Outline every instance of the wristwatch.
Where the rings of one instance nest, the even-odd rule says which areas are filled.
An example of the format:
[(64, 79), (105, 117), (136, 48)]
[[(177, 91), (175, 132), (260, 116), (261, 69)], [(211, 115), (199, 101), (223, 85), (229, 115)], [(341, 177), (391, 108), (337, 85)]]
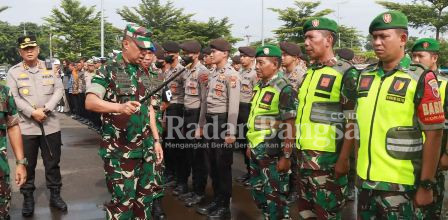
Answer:
[(23, 164), (21, 165), (27, 166), (28, 164), (28, 162), (27, 158), (24, 158), (20, 160), (16, 160), (16, 165)]
[(283, 152), (284, 158), (289, 159), (290, 159), (291, 153), (289, 152)]
[(430, 180), (421, 180), (419, 183), (419, 187), (423, 187), (422, 188), (427, 190), (431, 190), (435, 188), (436, 184), (434, 181)]

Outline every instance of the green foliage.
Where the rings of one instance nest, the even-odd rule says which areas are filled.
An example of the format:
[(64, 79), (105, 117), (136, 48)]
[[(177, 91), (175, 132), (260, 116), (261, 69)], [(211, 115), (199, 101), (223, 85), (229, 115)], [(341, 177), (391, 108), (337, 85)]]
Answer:
[[(362, 40), (361, 40), (363, 37), (357, 29), (352, 27), (348, 27), (344, 25), (340, 25), (339, 27), (340, 41), (341, 43), (340, 48), (358, 48), (362, 47)], [(339, 47), (338, 42), (336, 42), (336, 47)]]
[(393, 10), (397, 10), (401, 11), (407, 15), (409, 22), (410, 26), (414, 28), (419, 29), (424, 33), (428, 31), (434, 31), (436, 34), (436, 39), (439, 39), (441, 33), (446, 31), (448, 27), (448, 12), (445, 10), (448, 6), (448, 0), (413, 0), (412, 3), (408, 3), (402, 4), (393, 2), (385, 1), (377, 1), (377, 3), (388, 9)]
[[(277, 45), (278, 43), (275, 39), (271, 38), (266, 38), (265, 41), (265, 45), (268, 44), (270, 44)], [(257, 48), (261, 46), (262, 46), (262, 42), (260, 41), (254, 41), (256, 42), (251, 42), (250, 46), (255, 47), (253, 48)]]
[[(79, 0), (62, 0), (60, 7), (52, 9), (51, 14), (49, 17), (44, 18), (53, 33), (53, 44), (54, 52), (59, 58), (74, 60), (80, 57), (100, 56), (100, 22), (101, 24), (100, 12), (96, 12), (94, 6), (90, 7), (82, 6)], [(105, 21), (105, 52), (106, 54), (112, 51), (112, 49), (116, 49), (120, 48), (118, 39), (121, 34), (120, 30), (114, 27), (109, 23)]]
[(32, 23), (23, 23), (17, 26), (8, 24), (10, 23), (0, 21), (0, 64), (6, 64), (13, 65), (21, 61), (21, 57), (19, 56), (17, 44), (17, 39), (22, 36), (25, 28), (27, 35), (36, 35), (38, 43), (40, 47), (41, 52), (39, 56), (40, 59), (44, 59), (45, 57), (49, 57), (49, 41), (48, 36), (45, 32), (45, 27)]
[(316, 8), (322, 3), (319, 1), (315, 2), (307, 1), (303, 1), (295, 0), (294, 5), (296, 7), (287, 7), (286, 9), (270, 8), (271, 11), (275, 12), (279, 15), (279, 19), (285, 23), (273, 32), (277, 35), (278, 41), (288, 41), (298, 43), (304, 42), (303, 26), (305, 22), (309, 19), (313, 17), (326, 16), (334, 11), (330, 9), (325, 9), (320, 11), (316, 11)]
[(192, 19), (193, 14), (186, 14), (183, 9), (176, 8), (170, 0), (165, 4), (161, 4), (160, 0), (142, 0), (140, 4), (136, 7), (125, 7), (122, 9), (118, 9), (117, 12), (125, 21), (135, 23), (151, 29), (153, 33), (152, 37), (154, 41), (162, 43), (170, 40), (178, 42), (191, 39), (197, 40), (204, 46), (211, 40), (217, 38), (222, 37), (233, 43), (237, 43), (240, 39), (232, 37), (230, 30), (232, 26), (227, 17), (221, 19), (217, 19), (213, 17), (209, 18), (208, 22), (200, 22)]

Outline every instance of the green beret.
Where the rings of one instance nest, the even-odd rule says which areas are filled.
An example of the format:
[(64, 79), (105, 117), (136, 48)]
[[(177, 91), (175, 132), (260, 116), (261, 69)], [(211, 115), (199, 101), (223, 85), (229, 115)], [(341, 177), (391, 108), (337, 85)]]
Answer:
[(306, 33), (307, 31), (314, 30), (326, 30), (334, 32), (338, 32), (338, 24), (333, 20), (323, 17), (316, 17), (318, 18), (313, 18), (306, 21), (303, 28), (303, 32)]
[(435, 52), (439, 52), (440, 48), (440, 44), (439, 43), (436, 39), (430, 38), (423, 38), (418, 40), (417, 40), (413, 46), (411, 51), (413, 52), (422, 51)]
[(276, 57), (281, 58), (282, 54), (280, 48), (274, 45), (266, 45), (264, 46), (258, 47), (256, 51), (256, 57)]
[(372, 32), (377, 30), (396, 29), (402, 29), (407, 30), (408, 28), (408, 20), (406, 16), (402, 12), (393, 10), (382, 13), (375, 18), (371, 23), (369, 27), (369, 33), (372, 34)]
[(147, 29), (144, 27), (133, 24), (128, 24), (125, 29), (124, 31), (126, 36), (130, 37), (130, 38), (134, 39), (137, 46), (144, 49), (148, 49), (155, 52), (155, 48), (153, 42), (152, 44), (151, 36), (151, 32)]

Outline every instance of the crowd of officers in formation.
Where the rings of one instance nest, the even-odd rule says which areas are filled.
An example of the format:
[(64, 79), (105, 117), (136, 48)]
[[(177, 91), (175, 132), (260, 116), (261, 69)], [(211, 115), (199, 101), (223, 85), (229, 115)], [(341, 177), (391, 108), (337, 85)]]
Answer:
[[(239, 56), (230, 58), (231, 44), (222, 38), (212, 40), (205, 49), (197, 41), (153, 43), (149, 29), (128, 24), (123, 32), (122, 51), (112, 59), (103, 63), (93, 60), (68, 63), (51, 71), (38, 57), (39, 48), (33, 36), (19, 38), (19, 51), (24, 61), (10, 68), (6, 86), (0, 86), (0, 129), (1, 141), (0, 170), (0, 215), (8, 219), (10, 189), (5, 137), (7, 132), (17, 160), (15, 179), (24, 197), (22, 215), (32, 217), (34, 210), (34, 173), (39, 147), (42, 152), (47, 185), (51, 192), (50, 205), (66, 212), (67, 206), (60, 196), (61, 184), (60, 168), (61, 140), (59, 122), (53, 111), (65, 112), (69, 108), (76, 118), (86, 122), (101, 133), (100, 156), (103, 160), (107, 187), (113, 198), (105, 205), (106, 219), (167, 219), (161, 203), (166, 187), (173, 187), (172, 193), (188, 207), (196, 207), (196, 211), (210, 219), (230, 219), (231, 213), (233, 152), (243, 151), (247, 173), (236, 179), (250, 189), (255, 203), (266, 219), (291, 219), (289, 204), (298, 204), (299, 219), (342, 219), (341, 213), (346, 204), (350, 183), (357, 183), (357, 217), (361, 219), (441, 219), (445, 180), (443, 170), (448, 168), (448, 157), (446, 135), (446, 94), (448, 78), (437, 70), (439, 43), (430, 37), (418, 40), (410, 51), (405, 51), (408, 34), (408, 18), (400, 11), (387, 11), (374, 18), (369, 27), (373, 47), (379, 62), (360, 70), (355, 68), (350, 60), (334, 53), (333, 46), (337, 40), (338, 24), (331, 19), (320, 17), (310, 19), (304, 24), (305, 50), (310, 60), (306, 62), (299, 46), (288, 42), (255, 48), (239, 47)], [(207, 203), (205, 189), (210, 176), (214, 197)], [(355, 168), (356, 176), (348, 176), (351, 165)]]

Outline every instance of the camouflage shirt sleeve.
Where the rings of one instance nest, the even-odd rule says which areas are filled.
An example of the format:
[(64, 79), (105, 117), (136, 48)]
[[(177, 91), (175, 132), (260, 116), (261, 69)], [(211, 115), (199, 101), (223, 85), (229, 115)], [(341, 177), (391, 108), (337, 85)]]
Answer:
[(5, 93), (4, 95), (6, 98), (7, 115), (7, 119), (6, 123), (8, 127), (12, 127), (19, 124), (19, 118), (16, 104), (15, 103), (14, 98), (8, 87), (5, 87)]
[(297, 93), (290, 84), (289, 86), (284, 87), (282, 91), (280, 92), (279, 101), (279, 119), (283, 121), (295, 118), (297, 114), (297, 105), (298, 107)]
[[(342, 80), (341, 95), (341, 101), (344, 106), (344, 110), (352, 110), (354, 109), (354, 105), (352, 104), (356, 102), (357, 92), (357, 83), (360, 75), (359, 71), (354, 68), (350, 68), (344, 75)], [(345, 105), (349, 103), (349, 105)]]
[(103, 99), (106, 93), (106, 88), (108, 88), (110, 82), (110, 78), (108, 72), (107, 70), (106, 72), (106, 68), (102, 67), (92, 79), (92, 83), (90, 87), (86, 92), (86, 94), (91, 93), (95, 94), (96, 95), (100, 98)]

